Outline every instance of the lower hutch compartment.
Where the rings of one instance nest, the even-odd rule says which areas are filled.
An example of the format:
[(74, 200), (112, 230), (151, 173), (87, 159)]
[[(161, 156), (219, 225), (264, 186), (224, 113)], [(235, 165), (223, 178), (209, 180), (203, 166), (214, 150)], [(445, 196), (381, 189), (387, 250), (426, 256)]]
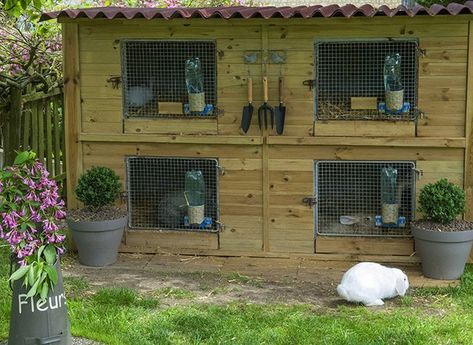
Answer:
[[(423, 138), (415, 142), (387, 139), (382, 144), (379, 138), (354, 140), (357, 145), (335, 146), (331, 144), (332, 138), (292, 139), (299, 144), (294, 146), (288, 138), (269, 137), (266, 145), (258, 138), (235, 137), (237, 144), (231, 144), (232, 138), (197, 137), (193, 138), (154, 136), (140, 139), (145, 142), (131, 142), (137, 135), (108, 137), (108, 142), (83, 134), (83, 170), (95, 165), (109, 166), (119, 173), (128, 194), (129, 224), (122, 248), (124, 252), (174, 253), (232, 256), (291, 257), (298, 256), (320, 258), (324, 260), (361, 259), (408, 262), (415, 262), (413, 242), (409, 233), (409, 223), (415, 216), (415, 201), (419, 190), (425, 184), (446, 177), (461, 185), (463, 180), (463, 142), (459, 140), (448, 141), (446, 148), (441, 141), (434, 143)], [(185, 175), (188, 170), (201, 170), (205, 178), (206, 190), (205, 216), (213, 219), (211, 227), (201, 229), (191, 228), (185, 225)], [(391, 191), (399, 204), (396, 208), (398, 217), (404, 219), (400, 226), (378, 226), (375, 221), (383, 214), (381, 187), (381, 171), (395, 169), (397, 173), (397, 184)], [(348, 217), (348, 225), (339, 224), (342, 216)], [(315, 205), (307, 205), (308, 198), (313, 198)]]

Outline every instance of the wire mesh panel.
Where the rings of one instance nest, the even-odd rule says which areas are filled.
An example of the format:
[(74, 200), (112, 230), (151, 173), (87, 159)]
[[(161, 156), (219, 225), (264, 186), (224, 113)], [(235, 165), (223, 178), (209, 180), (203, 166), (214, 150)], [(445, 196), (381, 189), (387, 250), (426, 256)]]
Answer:
[(187, 116), (183, 107), (179, 110), (179, 104), (183, 105), (189, 101), (186, 83), (185, 72), (186, 60), (197, 57), (200, 61), (203, 80), (203, 86), (206, 104), (216, 105), (216, 47), (214, 41), (124, 40), (122, 44), (122, 72), (124, 107), (125, 117), (164, 117)]
[(133, 229), (157, 229), (190, 230), (200, 228), (187, 224), (189, 196), (186, 192), (185, 180), (187, 172), (200, 172), (203, 176), (205, 183), (204, 205), (203, 210), (205, 217), (213, 221), (203, 229), (208, 230), (217, 230), (218, 212), (218, 163), (216, 159), (173, 158), (167, 157), (149, 157), (133, 156), (126, 158), (127, 181), (128, 197), (129, 227)]
[[(382, 39), (384, 40), (359, 40), (347, 41), (333, 40), (329, 41), (323, 40), (315, 41), (315, 111), (316, 119), (323, 120), (354, 120), (358, 119), (373, 120), (414, 120), (417, 114), (418, 54), (418, 41), (414, 40)], [(404, 88), (403, 101), (407, 108), (401, 113), (387, 113), (379, 110), (379, 104), (385, 101), (384, 74), (384, 65), (386, 56), (395, 53), (401, 54), (401, 80)], [(368, 105), (353, 104), (355, 98), (361, 98), (364, 102), (368, 101)]]
[(315, 192), (316, 196), (315, 223), (316, 234), (331, 235), (382, 236), (404, 236), (409, 235), (409, 225), (414, 216), (415, 200), (415, 163), (408, 161), (315, 161)]

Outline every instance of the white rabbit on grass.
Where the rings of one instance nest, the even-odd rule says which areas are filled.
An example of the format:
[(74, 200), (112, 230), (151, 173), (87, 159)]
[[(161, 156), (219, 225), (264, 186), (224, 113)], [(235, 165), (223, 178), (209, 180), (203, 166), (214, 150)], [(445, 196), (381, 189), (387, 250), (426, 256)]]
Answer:
[(383, 299), (399, 296), (404, 296), (409, 287), (408, 279), (405, 273), (399, 269), (386, 267), (376, 263), (368, 262), (363, 262), (355, 265), (348, 270), (343, 276), (341, 282), (337, 287), (337, 291), (340, 296), (350, 302), (357, 302), (362, 303), (366, 306), (379, 306), (384, 304)]

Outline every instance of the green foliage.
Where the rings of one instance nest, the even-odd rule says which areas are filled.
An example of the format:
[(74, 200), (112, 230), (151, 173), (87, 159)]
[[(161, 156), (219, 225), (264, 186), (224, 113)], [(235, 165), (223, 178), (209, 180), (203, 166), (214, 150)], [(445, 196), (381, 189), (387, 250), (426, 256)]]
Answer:
[(51, 7), (55, 2), (51, 0), (5, 0), (1, 2), (3, 5), (2, 9), (8, 13), (13, 16), (18, 17), (22, 15), (33, 11), (40, 12), (45, 6)]
[(148, 309), (156, 308), (159, 304), (159, 300), (147, 297), (142, 295), (131, 289), (125, 288), (106, 288), (98, 291), (92, 298), (93, 302), (98, 305), (108, 306), (135, 307), (140, 307)]
[(235, 282), (235, 283), (251, 285), (255, 287), (262, 287), (263, 283), (261, 279), (257, 279), (248, 277), (249, 276), (242, 275), (236, 272), (232, 272), (227, 275), (229, 283), (230, 282)]
[[(124, 288), (101, 289), (94, 295), (84, 278), (65, 278), (65, 283), (80, 287), (76, 289), (77, 296), (68, 295), (68, 309), (73, 335), (97, 340), (110, 345), (198, 344), (240, 344), (244, 345), (275, 344), (302, 344), (379, 345), (412, 344), (421, 345), (444, 344), (471, 344), (473, 337), (473, 269), (469, 265), (459, 287), (446, 288), (435, 291), (416, 289), (411, 298), (402, 302), (402, 306), (392, 305), (381, 310), (354, 306), (323, 308), (306, 305), (284, 305), (240, 303), (218, 305), (200, 304), (187, 304), (170, 307), (160, 306), (159, 300)], [(7, 278), (9, 252), (0, 247), (0, 342), (7, 337), (11, 299)], [(427, 301), (445, 301), (438, 307)]]
[(458, 216), (464, 212), (465, 206), (465, 193), (461, 188), (452, 183), (447, 181), (447, 179), (442, 179), (437, 182), (428, 184), (422, 188), (419, 198), (419, 202), (420, 206), (419, 210), (424, 213), (426, 218), (433, 221), (447, 224), (454, 220)]
[[(75, 297), (80, 297), (80, 296), (85, 294), (90, 291), (90, 286), (88, 282), (84, 277), (81, 276), (77, 277), (73, 276), (71, 277), (65, 277), (63, 282), (66, 295), (68, 298)], [(63, 264), (64, 266), (64, 261)]]
[(9, 279), (12, 282), (23, 279), (23, 285), (28, 289), (27, 298), (37, 296), (44, 301), (47, 297), (50, 289), (52, 290), (57, 283), (58, 277), (56, 269), (54, 265), (56, 260), (56, 248), (52, 245), (44, 245), (39, 248), (36, 259), (26, 266), (22, 266), (12, 273)]
[(60, 28), (55, 22), (38, 22), (39, 16), (38, 12), (27, 13), (18, 18), (8, 15), (0, 6), (0, 105), (7, 104), (13, 89), (22, 91), (23, 93), (48, 92), (62, 85), (62, 60)]
[(139, 344), (143, 345), (164, 344), (240, 344), (244, 345), (275, 344), (321, 344), (373, 345), (414, 344), (418, 345), (443, 344), (470, 344), (473, 336), (473, 314), (469, 308), (465, 308), (455, 303), (443, 311), (424, 314), (422, 309), (411, 306), (402, 306), (378, 310), (348, 306), (329, 310), (315, 309), (307, 305), (286, 305), (239, 303), (219, 305), (196, 304), (172, 307), (158, 310), (144, 306), (140, 300), (133, 297), (136, 293), (125, 292), (126, 298), (121, 297), (121, 292), (117, 295), (107, 289), (95, 296), (67, 301), (72, 316), (71, 325), (74, 334), (117, 345)]
[(167, 287), (165, 288), (159, 289), (154, 291), (154, 295), (158, 297), (170, 298), (175, 299), (191, 299), (195, 297), (195, 294), (191, 291), (184, 289), (176, 287), (176, 288), (171, 287)]
[(4, 232), (0, 230), (0, 240), (5, 240), (8, 244), (15, 262), (15, 266), (9, 279), (12, 282), (19, 281), (28, 290), (27, 298), (36, 296), (43, 300), (47, 297), (49, 292), (57, 283), (58, 278), (55, 263), (59, 254), (64, 252), (62, 245), (64, 237), (58, 224), (65, 216), (63, 208), (64, 202), (59, 199), (57, 184), (48, 178), (49, 174), (40, 161), (35, 159), (37, 155), (31, 151), (18, 152), (13, 165), (6, 167), (0, 171), (0, 184), (2, 192), (0, 196), (0, 210)]
[(468, 0), (418, 0), (416, 3), (425, 7), (429, 7), (435, 4), (438, 4), (446, 6), (450, 3), (458, 3), (463, 4)]
[(93, 167), (87, 171), (80, 177), (75, 191), (78, 198), (86, 206), (97, 208), (112, 205), (119, 196), (121, 188), (121, 184), (118, 176), (112, 169), (105, 167)]

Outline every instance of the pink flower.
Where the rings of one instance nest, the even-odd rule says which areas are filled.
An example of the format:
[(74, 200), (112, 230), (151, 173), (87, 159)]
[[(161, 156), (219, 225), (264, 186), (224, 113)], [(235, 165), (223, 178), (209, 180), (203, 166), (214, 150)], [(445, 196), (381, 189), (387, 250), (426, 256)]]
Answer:
[(58, 226), (53, 222), (52, 222), (48, 219), (44, 219), (42, 223), (43, 227), (43, 231), (46, 232), (53, 232), (58, 230)]
[(29, 206), (30, 212), (30, 218), (33, 222), (37, 223), (41, 222), (41, 217), (39, 213), (31, 207), (31, 205)]
[(164, 0), (164, 4), (165, 4), (167, 8), (175, 8), (180, 6), (181, 5), (178, 0)]
[(59, 198), (57, 185), (55, 181), (48, 178), (49, 174), (42, 163), (36, 160), (21, 166), (14, 166), (5, 168), (10, 174), (1, 177), (0, 182), (4, 202), (0, 204), (0, 238), (7, 242), (13, 255), (17, 258), (20, 265), (26, 265), (30, 260), (34, 260), (38, 248), (44, 245), (53, 245), (59, 254), (64, 252), (62, 245), (65, 239), (64, 235), (59, 233), (60, 229), (56, 221), (65, 218), (64, 201)]
[(66, 212), (64, 212), (64, 211), (60, 209), (56, 211), (54, 215), (56, 219), (64, 219), (66, 216)]
[(13, 211), (11, 214), (4, 214), (3, 217), (3, 225), (6, 227), (10, 228), (14, 228), (18, 227), (16, 220), (17, 213)]

